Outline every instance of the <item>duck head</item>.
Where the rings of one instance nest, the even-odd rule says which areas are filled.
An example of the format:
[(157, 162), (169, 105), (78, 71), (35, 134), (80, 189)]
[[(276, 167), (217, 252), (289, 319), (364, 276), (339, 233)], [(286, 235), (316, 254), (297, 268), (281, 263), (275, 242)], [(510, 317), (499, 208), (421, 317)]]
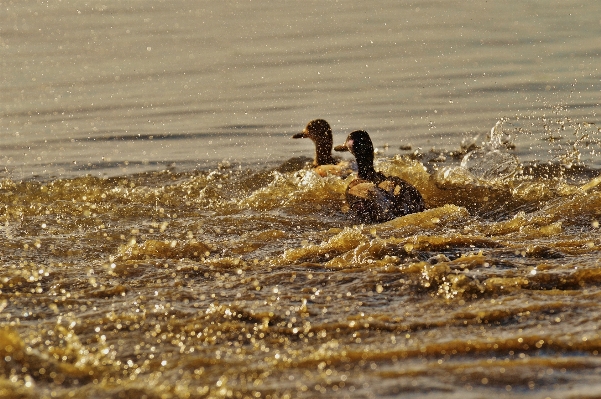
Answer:
[(309, 122), (302, 132), (291, 136), (295, 139), (300, 138), (310, 138), (315, 144), (316, 150), (316, 154), (314, 162), (314, 166), (332, 164), (336, 164), (337, 162), (331, 155), (333, 144), (332, 131), (328, 122), (322, 119), (316, 119)]
[(373, 159), (374, 151), (373, 144), (369, 135), (366, 131), (358, 130), (349, 134), (344, 144), (336, 146), (334, 150), (343, 152), (348, 151), (356, 157), (361, 157), (365, 158), (367, 157)]
[(361, 179), (373, 180), (373, 177), (376, 172), (373, 167), (374, 155), (374, 149), (373, 144), (369, 135), (366, 131), (358, 130), (349, 134), (344, 144), (336, 146), (334, 149), (341, 152), (347, 151), (354, 155), (356, 159), (358, 168), (358, 174)]

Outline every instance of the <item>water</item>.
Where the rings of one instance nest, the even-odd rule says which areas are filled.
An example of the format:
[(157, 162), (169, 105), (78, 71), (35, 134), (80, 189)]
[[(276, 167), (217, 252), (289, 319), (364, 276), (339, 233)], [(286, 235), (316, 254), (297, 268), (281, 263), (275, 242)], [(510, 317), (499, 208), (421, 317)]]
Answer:
[[(0, 2), (0, 196), (0, 360), (1, 397), (149, 397), (358, 398), (381, 397), (595, 397), (600, 390), (599, 233), (599, 68), (600, 5), (595, 1), (465, 3), (406, 3), (379, 1), (366, 4), (253, 2), (189, 4), (185, 2)], [(311, 119), (320, 117), (332, 123), (336, 145), (353, 129), (367, 129), (377, 148), (376, 169), (407, 179), (421, 191), (429, 210), (380, 224), (353, 226), (344, 213), (344, 190), (351, 178), (320, 177), (304, 167), (313, 151), (309, 140), (290, 140)]]
[[(70, 176), (88, 173), (115, 176), (133, 171), (158, 170), (174, 163), (184, 168), (210, 168), (225, 159), (256, 165), (284, 161), (292, 155), (306, 154), (310, 147), (287, 139), (311, 119), (321, 116), (331, 123), (339, 141), (352, 129), (363, 128), (372, 134), (377, 146), (450, 149), (458, 146), (462, 139), (484, 134), (502, 117), (551, 117), (556, 106), (566, 107), (560, 115), (577, 122), (596, 122), (599, 105), (598, 37), (601, 29), (596, 1), (553, 1), (546, 6), (516, 1), (478, 5), (435, 1), (424, 4), (382, 1), (363, 5), (313, 2), (301, 7), (291, 2), (286, 4), (238, 2), (222, 7), (207, 2), (195, 5), (177, 1), (128, 4), (110, 1), (95, 4), (84, 1), (46, 3), (2, 1), (1, 66), (0, 162), (16, 180), (34, 175)], [(546, 151), (537, 149), (538, 141), (520, 137), (516, 151), (528, 160), (546, 157)], [(536, 135), (542, 134), (542, 123), (532, 129)]]

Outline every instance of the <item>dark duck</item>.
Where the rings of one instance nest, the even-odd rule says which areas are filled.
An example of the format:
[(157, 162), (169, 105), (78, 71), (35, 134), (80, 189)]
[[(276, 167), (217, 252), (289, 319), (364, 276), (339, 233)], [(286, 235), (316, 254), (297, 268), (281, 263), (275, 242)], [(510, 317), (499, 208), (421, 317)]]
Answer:
[(309, 138), (315, 143), (315, 158), (313, 162), (313, 169), (321, 176), (325, 176), (329, 174), (346, 177), (351, 173), (349, 163), (333, 157), (332, 155), (333, 141), (331, 128), (328, 122), (323, 119), (316, 119), (309, 122), (302, 132), (291, 136), (295, 139), (300, 138)]
[(375, 170), (373, 165), (374, 159), (374, 148), (368, 132), (358, 130), (350, 133), (344, 144), (335, 147), (335, 151), (349, 151), (356, 159), (358, 170), (358, 177), (350, 182), (346, 190), (346, 201), (350, 209), (351, 217), (361, 223), (381, 223), (405, 215), (422, 211), (426, 209), (423, 198), (415, 187), (396, 176), (387, 176)]

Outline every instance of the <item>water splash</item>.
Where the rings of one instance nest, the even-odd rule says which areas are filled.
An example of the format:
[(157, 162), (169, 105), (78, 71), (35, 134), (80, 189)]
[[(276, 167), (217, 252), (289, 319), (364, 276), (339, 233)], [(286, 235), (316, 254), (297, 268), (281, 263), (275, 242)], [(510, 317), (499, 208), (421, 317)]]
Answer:
[(499, 120), (491, 130), (490, 133), (489, 141), (480, 148), (471, 151), (466, 154), (462, 160), (460, 167), (466, 169), (476, 178), (483, 181), (495, 181), (507, 179), (519, 172), (520, 168), (520, 164), (517, 158), (508, 152), (506, 144), (510, 137), (503, 129), (504, 120)]

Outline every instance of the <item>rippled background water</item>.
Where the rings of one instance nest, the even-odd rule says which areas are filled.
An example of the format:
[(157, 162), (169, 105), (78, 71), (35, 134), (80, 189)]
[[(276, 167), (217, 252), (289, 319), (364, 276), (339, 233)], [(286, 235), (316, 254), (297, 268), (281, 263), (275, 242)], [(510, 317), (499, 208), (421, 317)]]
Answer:
[[(558, 106), (564, 107), (562, 115), (580, 122), (596, 120), (599, 109), (600, 75), (598, 64), (601, 28), (598, 3), (594, 1), (554, 1), (546, 3), (511, 1), (470, 3), (437, 1), (425, 2), (378, 1), (364, 4), (313, 1), (300, 5), (293, 2), (231, 2), (221, 5), (208, 2), (156, 1), (152, 2), (26, 1), (2, 1), (0, 36), (0, 84), (0, 162), (15, 179), (34, 175), (121, 174), (130, 170), (152, 170), (174, 163), (189, 167), (211, 167), (224, 159), (258, 166), (271, 161), (281, 161), (310, 149), (309, 145), (287, 140), (310, 119), (321, 117), (329, 120), (339, 141), (352, 129), (363, 128), (372, 134), (377, 145), (409, 144), (420, 148), (454, 148), (464, 139), (486, 134), (500, 117), (550, 117)], [(538, 151), (542, 125), (532, 126), (534, 137), (519, 137), (517, 151), (530, 159), (546, 157), (546, 149)]]
[[(598, 1), (408, 2), (376, 1), (358, 5), (345, 2), (94, 2), (0, 1), (0, 396), (11, 398), (174, 398), (457, 397), (596, 398), (600, 389), (600, 233), (599, 124), (601, 5)], [(309, 141), (289, 138), (318, 116), (331, 122), (337, 144), (353, 129), (367, 129), (377, 148), (377, 169), (405, 178), (422, 192), (429, 210), (381, 224), (353, 226), (344, 213), (344, 190), (351, 178), (319, 177), (304, 166), (314, 150)]]

